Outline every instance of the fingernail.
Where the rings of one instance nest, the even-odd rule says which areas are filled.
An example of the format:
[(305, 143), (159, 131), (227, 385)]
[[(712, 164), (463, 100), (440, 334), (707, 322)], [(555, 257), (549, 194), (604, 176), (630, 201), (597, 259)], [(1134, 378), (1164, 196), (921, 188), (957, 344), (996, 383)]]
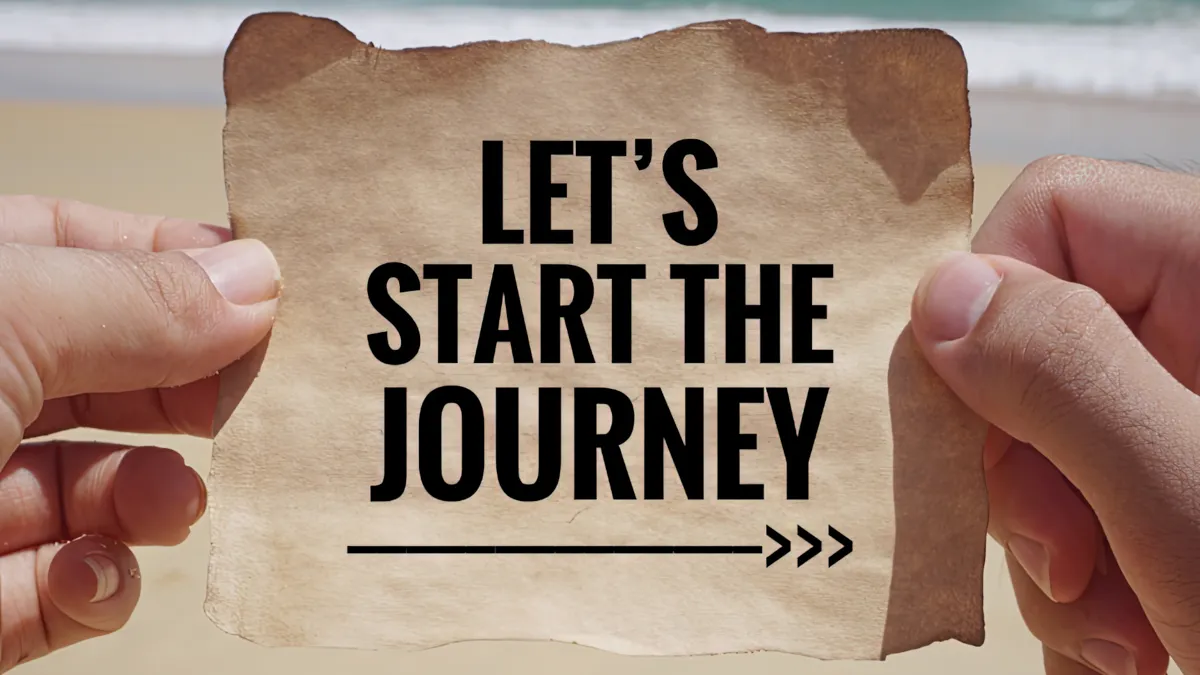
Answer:
[(187, 253), (201, 265), (219, 292), (229, 301), (239, 305), (251, 305), (278, 297), (280, 282), (280, 271), (277, 261), (265, 244), (257, 240), (246, 239), (227, 242), (211, 248)]
[(966, 336), (973, 328), (988, 306), (1001, 279), (995, 269), (981, 258), (970, 253), (960, 252), (951, 255), (927, 274), (918, 287), (917, 296), (918, 309), (917, 318), (921, 328), (928, 338), (941, 342), (956, 340)]
[(1034, 541), (1019, 535), (1012, 535), (1008, 541), (1008, 548), (1021, 566), (1048, 598), (1054, 599), (1050, 582), (1050, 557), (1045, 547)]
[(105, 554), (97, 552), (86, 554), (83, 559), (96, 577), (96, 589), (90, 602), (95, 603), (101, 602), (110, 598), (117, 593), (120, 587), (120, 572), (115, 562)]
[(1096, 639), (1092, 639), (1082, 642), (1080, 655), (1091, 667), (1106, 675), (1137, 675), (1136, 660), (1131, 652), (1118, 644), (1106, 640)]
[(197, 472), (192, 470), (197, 486), (197, 496), (193, 498), (189, 505), (191, 510), (193, 523), (199, 520), (204, 514), (206, 510), (207, 500), (207, 491), (203, 480)]

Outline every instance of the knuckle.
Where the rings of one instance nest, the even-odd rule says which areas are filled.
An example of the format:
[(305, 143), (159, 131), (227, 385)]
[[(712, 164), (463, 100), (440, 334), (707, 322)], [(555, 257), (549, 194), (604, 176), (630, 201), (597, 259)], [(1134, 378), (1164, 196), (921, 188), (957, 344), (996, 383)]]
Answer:
[(0, 592), (4, 597), (4, 617), (11, 620), (0, 634), (0, 673), (5, 673), (17, 667), (46, 656), (51, 652), (50, 636), (39, 601), (37, 573), (38, 548), (23, 550), (7, 556), (4, 576), (0, 578)]
[(71, 205), (63, 200), (55, 200), (48, 204), (53, 227), (54, 237), (56, 246), (69, 246), (73, 243), (70, 240), (70, 233), (68, 225)]
[(20, 443), (27, 428), (36, 420), (42, 408), (43, 394), (40, 378), (37, 377), (27, 359), (16, 349), (12, 347), (12, 340), (5, 335), (0, 335), (0, 462)]
[(19, 290), (31, 281), (29, 275), (35, 267), (31, 266), (29, 256), (24, 249), (9, 245), (0, 245), (0, 287), (6, 290), (6, 301), (0, 304), (0, 457), (5, 457), (20, 441), (26, 428), (37, 418), (43, 403), (43, 365), (48, 359), (38, 351), (45, 345), (37, 334), (37, 327), (29, 318), (29, 309)]
[(1121, 374), (1105, 357), (1116, 345), (1108, 344), (1118, 332), (1106, 328), (1119, 319), (1101, 296), (1093, 290), (1082, 286), (1053, 284), (1033, 289), (1012, 300), (1001, 318), (988, 332), (984, 349), (986, 359), (1004, 369), (1013, 376), (1018, 388), (1017, 405), (1040, 422), (1050, 424), (1084, 399), (1100, 406), (1122, 387)]
[(1042, 157), (1031, 162), (1023, 171), (1019, 179), (1024, 183), (1043, 186), (1052, 190), (1060, 186), (1068, 185), (1076, 182), (1082, 177), (1092, 175), (1101, 170), (1104, 165), (1103, 161), (1093, 158), (1062, 154)]
[(180, 340), (186, 340), (210, 333), (216, 324), (216, 314), (219, 307), (214, 301), (207, 284), (195, 274), (191, 273), (173, 257), (140, 253), (129, 256), (131, 269), (137, 285), (150, 305), (154, 320), (167, 336)]
[(67, 398), (67, 408), (71, 423), (81, 427), (86, 427), (91, 426), (94, 421), (97, 421), (94, 412), (94, 399), (92, 394), (86, 393), (81, 393)]

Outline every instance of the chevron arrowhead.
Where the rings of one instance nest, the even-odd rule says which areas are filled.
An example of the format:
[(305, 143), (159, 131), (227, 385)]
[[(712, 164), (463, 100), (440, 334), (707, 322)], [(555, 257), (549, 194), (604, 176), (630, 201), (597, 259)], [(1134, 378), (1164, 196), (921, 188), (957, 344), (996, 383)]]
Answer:
[(766, 567), (769, 567), (789, 553), (791, 549), (791, 542), (768, 525), (766, 528), (766, 532), (769, 537), (776, 542), (779, 546), (766, 560)]
[(853, 550), (853, 541), (830, 525), (828, 531), (829, 536), (841, 545), (841, 548), (830, 556), (828, 560), (828, 566), (831, 567), (838, 562), (850, 554)]
[(822, 542), (816, 537), (802, 527), (798, 525), (797, 532), (800, 537), (810, 545), (809, 549), (804, 553), (798, 557), (796, 566), (800, 567), (821, 553), (822, 549)]

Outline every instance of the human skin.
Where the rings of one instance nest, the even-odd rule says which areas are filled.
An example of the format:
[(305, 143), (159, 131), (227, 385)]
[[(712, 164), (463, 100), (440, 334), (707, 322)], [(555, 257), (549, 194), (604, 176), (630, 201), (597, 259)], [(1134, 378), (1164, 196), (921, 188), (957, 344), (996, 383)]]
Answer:
[[(994, 537), (1007, 547), (1017, 601), (1031, 631), (1043, 642), (1047, 675), (1155, 675), (1165, 672), (1169, 656), (1189, 675), (1200, 675), (1200, 285), (1200, 178), (1135, 165), (1054, 157), (1033, 164), (1012, 184), (979, 231), (970, 253), (953, 256), (925, 275), (912, 299), (913, 330), (930, 364), (958, 395), (992, 426), (984, 453)], [(131, 546), (178, 544), (203, 512), (206, 495), (201, 479), (173, 450), (65, 442), (31, 443), (31, 439), (75, 427), (210, 436), (219, 371), (258, 344), (270, 330), (279, 292), (279, 269), (266, 247), (255, 241), (230, 242), (227, 230), (188, 221), (117, 213), (89, 205), (28, 197), (0, 198), (0, 393), (0, 670), (119, 628), (129, 619), (141, 587)]]
[(1135, 165), (1059, 156), (1034, 163), (1015, 181), (982, 225), (969, 253), (953, 255), (927, 274), (915, 293), (912, 309), (913, 330), (930, 364), (964, 402), (992, 425), (984, 455), (991, 513), (990, 534), (1006, 547), (1013, 585), (1025, 623), (1044, 646), (1045, 669), (1051, 675), (1072, 675), (1098, 671), (1111, 675), (1155, 675), (1165, 672), (1170, 656), (1185, 674), (1200, 673), (1200, 398), (1196, 394), (1200, 381), (1200, 177)]
[(0, 440), (0, 672), (75, 643), (111, 632), (126, 624), (140, 595), (140, 574), (131, 546), (167, 546), (181, 543), (204, 511), (207, 493), (200, 477), (174, 450), (92, 443), (27, 441), (74, 428), (210, 437), (220, 370), (260, 343), (271, 329), (279, 290), (279, 270), (269, 250), (258, 241), (229, 241), (229, 230), (183, 220), (125, 214), (79, 203), (30, 197), (0, 197)]

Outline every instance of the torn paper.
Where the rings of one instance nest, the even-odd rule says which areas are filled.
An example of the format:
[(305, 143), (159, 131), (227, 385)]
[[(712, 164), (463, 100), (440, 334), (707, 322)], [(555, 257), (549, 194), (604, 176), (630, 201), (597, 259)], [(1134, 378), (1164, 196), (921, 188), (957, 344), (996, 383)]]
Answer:
[(467, 640), (555, 640), (629, 654), (678, 655), (774, 650), (827, 659), (874, 659), (946, 639), (981, 644), (986, 510), (980, 451), (984, 428), (932, 375), (906, 332), (911, 293), (923, 270), (948, 251), (966, 248), (973, 199), (965, 64), (959, 44), (938, 31), (902, 30), (810, 35), (771, 33), (740, 21), (694, 25), (625, 42), (579, 49), (529, 41), (395, 51), (366, 46), (333, 21), (267, 13), (245, 21), (227, 53), (225, 154), (228, 196), (236, 235), (265, 240), (281, 263), (285, 293), (271, 343), (223, 375), (222, 418), (211, 474), (212, 555), (207, 612), (225, 630), (268, 645), (420, 648)]

